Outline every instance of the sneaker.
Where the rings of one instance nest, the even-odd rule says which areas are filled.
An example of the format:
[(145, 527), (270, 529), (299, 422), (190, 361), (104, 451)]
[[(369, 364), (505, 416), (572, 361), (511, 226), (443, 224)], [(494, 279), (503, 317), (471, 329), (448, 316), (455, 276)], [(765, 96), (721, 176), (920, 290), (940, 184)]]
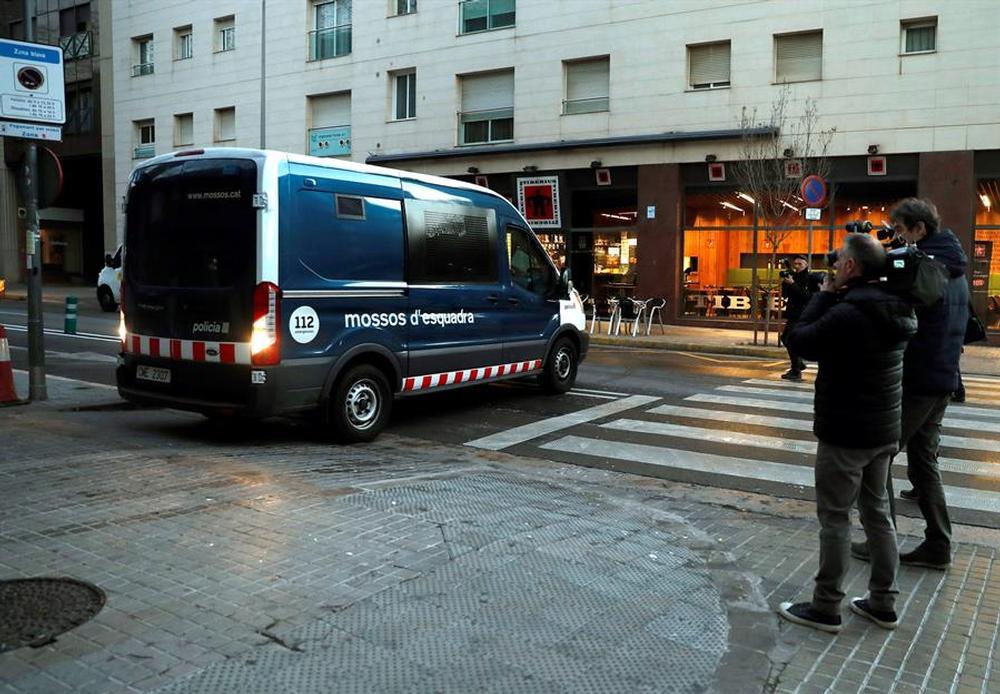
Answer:
[(901, 564), (909, 566), (921, 567), (939, 570), (946, 570), (950, 565), (950, 552), (940, 553), (932, 552), (922, 543), (913, 550), (909, 552), (900, 554), (899, 559)]
[(809, 602), (796, 603), (784, 602), (779, 605), (778, 614), (785, 619), (793, 623), (809, 627), (830, 633), (840, 633), (842, 626), (842, 621), (840, 615), (828, 615), (815, 611)]
[(780, 376), (781, 379), (793, 381), (803, 381), (802, 376), (800, 371), (790, 370)]
[(898, 624), (898, 619), (895, 611), (879, 611), (872, 608), (867, 598), (858, 597), (851, 600), (850, 605), (850, 609), (855, 613), (873, 622), (882, 628), (891, 630), (896, 628)]
[(918, 492), (914, 489), (909, 489), (905, 490), (900, 490), (900, 498), (905, 500), (912, 501), (916, 501), (920, 498)]
[(850, 555), (855, 558), (864, 561), (870, 561), (870, 554), (866, 542), (851, 542)]

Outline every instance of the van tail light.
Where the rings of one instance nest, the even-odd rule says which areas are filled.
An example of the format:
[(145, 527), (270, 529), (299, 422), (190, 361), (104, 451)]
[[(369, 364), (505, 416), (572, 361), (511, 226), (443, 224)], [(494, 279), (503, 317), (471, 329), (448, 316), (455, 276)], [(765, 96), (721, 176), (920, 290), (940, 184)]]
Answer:
[(120, 339), (122, 343), (123, 352), (124, 350), (127, 338), (127, 332), (124, 309), (124, 298), (125, 288), (124, 284), (121, 284), (119, 290), (119, 315), (120, 317), (118, 331)]
[(275, 365), (280, 363), (280, 335), (279, 331), (280, 321), (280, 299), (281, 291), (278, 286), (270, 282), (262, 282), (255, 287), (253, 298), (253, 317), (252, 332), (250, 344), (251, 360), (253, 365)]

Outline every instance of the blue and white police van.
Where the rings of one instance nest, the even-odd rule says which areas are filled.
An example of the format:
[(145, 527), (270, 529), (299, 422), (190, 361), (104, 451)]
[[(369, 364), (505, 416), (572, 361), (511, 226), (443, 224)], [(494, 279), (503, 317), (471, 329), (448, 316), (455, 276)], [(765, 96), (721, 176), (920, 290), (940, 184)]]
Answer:
[(522, 216), (506, 199), (488, 189), (445, 178), (279, 152), (230, 148), (185, 150), (144, 161), (131, 174), (125, 201), (125, 230), (120, 332), (123, 348), (117, 371), (118, 392), (127, 400), (219, 415), (266, 417), (318, 410), (341, 441), (370, 441), (386, 426), (394, 398), (534, 374), (547, 392), (562, 393), (571, 388), (588, 347), (583, 306), (565, 276), (561, 276)]

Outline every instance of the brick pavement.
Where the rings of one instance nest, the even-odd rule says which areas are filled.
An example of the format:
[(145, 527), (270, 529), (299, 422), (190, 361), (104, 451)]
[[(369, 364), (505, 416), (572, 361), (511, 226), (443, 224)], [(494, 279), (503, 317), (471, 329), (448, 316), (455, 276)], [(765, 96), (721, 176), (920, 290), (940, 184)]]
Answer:
[[(818, 546), (811, 505), (387, 436), (370, 446), (329, 446), (302, 427), (271, 423), (249, 429), (217, 429), (188, 414), (107, 406), (113, 393), (52, 381), (48, 404), (0, 409), (0, 578), (66, 574), (96, 583), (108, 593), (108, 604), (98, 616), (49, 645), (0, 654), (0, 692), (416, 691), (782, 691), (999, 691), (997, 532), (958, 528), (956, 563), (947, 574), (904, 568), (900, 575), (903, 623), (893, 634), (845, 614), (845, 630), (836, 638), (779, 622), (771, 609), (780, 601), (808, 597)], [(867, 567), (854, 564), (847, 594), (861, 593)]]

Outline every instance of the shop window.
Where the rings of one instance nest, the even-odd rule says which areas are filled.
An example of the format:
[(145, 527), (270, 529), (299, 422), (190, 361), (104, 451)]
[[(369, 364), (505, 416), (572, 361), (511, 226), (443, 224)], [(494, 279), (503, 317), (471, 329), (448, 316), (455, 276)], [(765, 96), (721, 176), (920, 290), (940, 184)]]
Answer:
[(709, 89), (730, 86), (730, 57), (731, 45), (730, 41), (688, 46), (689, 89)]
[(775, 48), (775, 82), (793, 82), (819, 80), (822, 76), (822, 31), (774, 36)]
[(905, 20), (901, 22), (901, 54), (927, 53), (936, 51), (936, 39), (937, 17), (919, 19)]
[(1000, 330), (1000, 178), (980, 180), (977, 191), (976, 212), (972, 251), (970, 259), (970, 276), (972, 305), (978, 315), (990, 330)]

